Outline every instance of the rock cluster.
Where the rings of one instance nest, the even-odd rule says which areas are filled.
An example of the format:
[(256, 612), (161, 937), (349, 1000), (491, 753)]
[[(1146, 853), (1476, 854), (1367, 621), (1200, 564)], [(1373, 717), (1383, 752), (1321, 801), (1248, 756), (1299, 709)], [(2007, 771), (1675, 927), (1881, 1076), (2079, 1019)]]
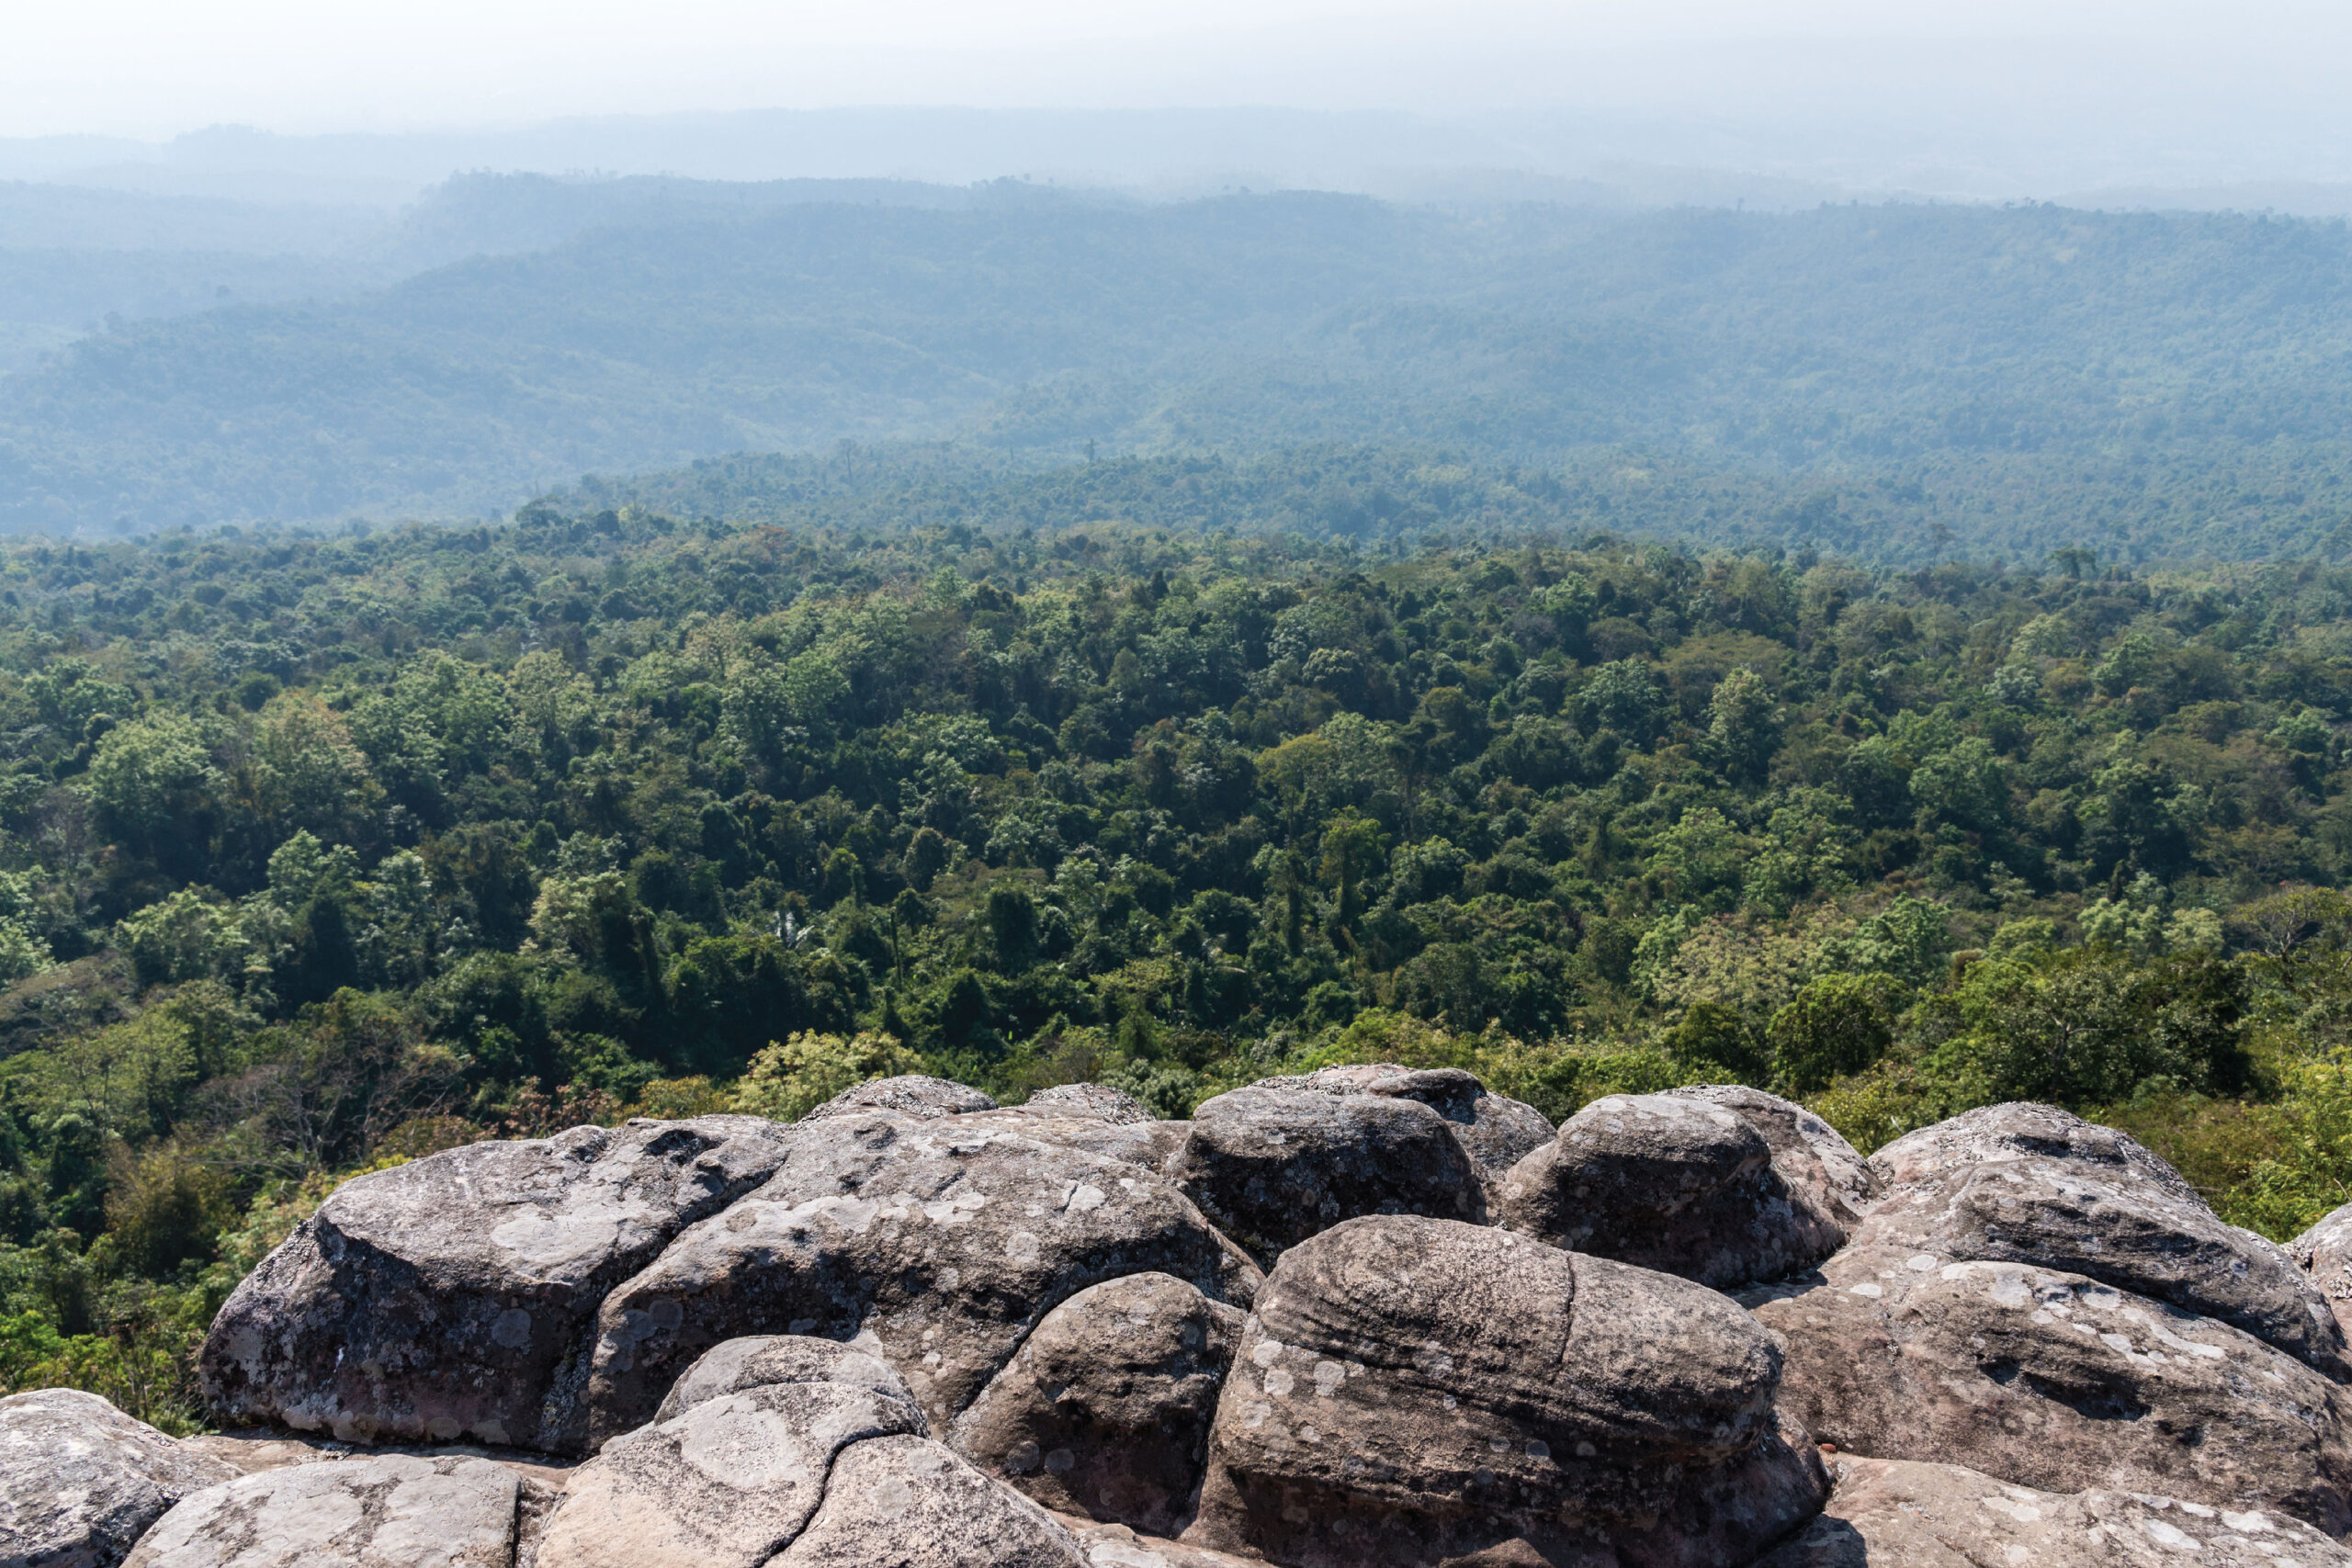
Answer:
[(1167, 1122), (1117, 1091), (1080, 1085), (1011, 1108), (936, 1078), (864, 1084), (791, 1126), (719, 1116), (467, 1147), (348, 1182), (238, 1290), (211, 1329), (200, 1368), (218, 1420), (263, 1431), (174, 1442), (87, 1394), (51, 1390), (0, 1401), (0, 1564), (204, 1568), (1996, 1568), (2184, 1562), (2352, 1567), (2352, 1363), (2336, 1312), (2352, 1312), (2352, 1206), (2284, 1249), (2222, 1224), (2173, 1171), (2130, 1138), (2044, 1106), (1996, 1106), (1907, 1136), (1866, 1161), (1815, 1115), (1761, 1091), (1721, 1085), (1597, 1100), (1558, 1128), (1463, 1073), (1374, 1065), (1257, 1083)]

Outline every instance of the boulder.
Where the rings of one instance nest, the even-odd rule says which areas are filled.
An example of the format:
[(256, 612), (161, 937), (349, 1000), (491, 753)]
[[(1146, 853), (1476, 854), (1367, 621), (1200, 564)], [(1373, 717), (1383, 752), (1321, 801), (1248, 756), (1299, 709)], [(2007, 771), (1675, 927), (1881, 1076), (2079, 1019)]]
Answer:
[(197, 1492), (180, 1502), (143, 1538), (127, 1561), (127, 1568), (507, 1568), (514, 1562), (519, 1483), (508, 1470), (486, 1460), (388, 1455), (368, 1459), (302, 1464), (252, 1474)]
[(1155, 1120), (1151, 1111), (1123, 1091), (1105, 1085), (1091, 1083), (1074, 1083), (1053, 1086), (1036, 1092), (1022, 1106), (1015, 1109), (1059, 1116), (1078, 1114), (1095, 1116), (1115, 1123), (1147, 1122)]
[(2068, 1493), (2105, 1486), (2151, 1492), (2217, 1507), (2276, 1509), (2337, 1535), (2352, 1526), (2351, 1399), (2331, 1381), (2266, 1343), (2225, 1324), (2075, 1274), (2024, 1265), (1869, 1249), (1857, 1245), (1804, 1279), (1748, 1294), (1757, 1319), (1778, 1334), (1788, 1356), (1780, 1401), (1818, 1438), (1861, 1456), (1962, 1465), (2014, 1484)]
[(2289, 1244), (2289, 1252), (2326, 1302), (2338, 1325), (2348, 1335), (2352, 1335), (2352, 1203), (2332, 1212)]
[[(1495, 1185), (1495, 1223), (1554, 1246), (1626, 1262), (1724, 1289), (1781, 1277), (1829, 1257), (1847, 1238), (1835, 1207), (1783, 1178), (1771, 1143), (1750, 1114), (1706, 1100), (1671, 1095), (1615, 1095), (1593, 1100), (1561, 1126), (1555, 1140), (1520, 1161)], [(1792, 1153), (1790, 1163), (1812, 1168), (1819, 1161)]]
[(771, 1562), (771, 1568), (1086, 1568), (1086, 1560), (1071, 1534), (1030, 1500), (991, 1481), (942, 1444), (913, 1437), (891, 1437), (856, 1443), (841, 1455), (827, 1483), (824, 1504), (804, 1532)]
[(2227, 1509), (2152, 1495), (2103, 1491), (2060, 1495), (2009, 1484), (1957, 1466), (1841, 1457), (1833, 1466), (1837, 1488), (1820, 1517), (1755, 1565), (1758, 1568), (2155, 1568), (2189, 1562), (2207, 1568), (2352, 1568), (2352, 1552), (2300, 1521), (2259, 1509)]
[(683, 1229), (757, 1186), (777, 1168), (794, 1132), (756, 1117), (710, 1116), (682, 1122), (635, 1121), (621, 1128), (577, 1127), (549, 1139), (479, 1143), (349, 1180), (238, 1287), (211, 1326), (198, 1361), (207, 1402), (222, 1425), (277, 1424), (351, 1440), (476, 1441), (556, 1452), (577, 1451), (586, 1437), (583, 1393), (597, 1308), (611, 1287), (645, 1267)]
[(1551, 1139), (1555, 1131), (1548, 1118), (1531, 1105), (1489, 1091), (1474, 1075), (1460, 1069), (1413, 1069), (1394, 1063), (1330, 1066), (1310, 1074), (1266, 1078), (1252, 1087), (1305, 1090), (1341, 1096), (1362, 1094), (1413, 1100), (1430, 1106), (1452, 1124), (1459, 1140), (1482, 1170), (1498, 1174)]
[(217, 1458), (187, 1449), (96, 1394), (70, 1389), (44, 1389), (0, 1398), (0, 1562), (94, 1568), (115, 1568), (156, 1519), (190, 1493), (232, 1479), (236, 1472)]
[(1357, 1218), (1290, 1248), (1261, 1291), (1217, 1409), (1199, 1515), (1185, 1540), (1306, 1568), (1383, 1568), (1386, 1564), (1581, 1562), (1687, 1568), (1748, 1561), (1817, 1512), (1828, 1486), (1817, 1454), (1802, 1432), (1783, 1427), (1774, 1406), (1781, 1358), (1771, 1336), (1727, 1298), (1678, 1278), (1551, 1247), (1507, 1232), (1432, 1218)]
[(1210, 1421), (1243, 1319), (1240, 1310), (1207, 1300), (1193, 1285), (1165, 1274), (1145, 1273), (1110, 1280), (1079, 1292), (1046, 1314), (1018, 1352), (956, 1419), (947, 1441), (985, 1472), (1011, 1484), (1050, 1509), (1168, 1536), (1188, 1523), (1200, 1483)]
[(1076, 1539), (1089, 1568), (1264, 1568), (1261, 1559), (1239, 1557), (1166, 1538), (1140, 1535), (1125, 1525), (1102, 1523), (1080, 1517), (1060, 1517), (1060, 1520)]
[(2352, 1382), (2352, 1353), (2325, 1298), (2285, 1248), (2220, 1220), (2168, 1165), (2130, 1137), (2044, 1105), (2011, 1104), (1983, 1109), (1897, 1140), (1871, 1160), (1890, 1190), (1853, 1235), (1856, 1245), (1955, 1258), (2015, 1261), (2079, 1274), (2241, 1327), (2340, 1382)]
[(1483, 1224), (1487, 1213), (1478, 1168), (1442, 1113), (1411, 1098), (1253, 1086), (1215, 1097), (1198, 1106), (1186, 1141), (1170, 1171), (1179, 1186), (1214, 1222), (1265, 1265), (1285, 1249), (1351, 1217), (1409, 1213)]
[(959, 1133), (975, 1128), (991, 1128), (1125, 1162), (1159, 1174), (1167, 1170), (1191, 1130), (1189, 1122), (1118, 1121), (1084, 1113), (1058, 1114), (1055, 1106), (1036, 1107), (1034, 1101), (1028, 1106), (961, 1114), (954, 1119)]
[(869, 1080), (844, 1091), (799, 1118), (802, 1123), (876, 1110), (888, 1111), (921, 1120), (997, 1109), (996, 1101), (983, 1091), (955, 1082), (922, 1075), (902, 1075)]
[(935, 1429), (945, 1429), (1046, 1314), (1086, 1286), (1135, 1272), (1169, 1272), (1216, 1298), (1247, 1303), (1259, 1273), (1170, 1183), (1137, 1167), (954, 1118), (919, 1122), (891, 1111), (871, 1111), (800, 1124), (782, 1167), (759, 1191), (683, 1233), (661, 1257), (610, 1293), (601, 1313), (590, 1393), (592, 1442), (599, 1444), (650, 1419), (676, 1375), (710, 1346), (746, 1335), (787, 1334), (860, 1340), (898, 1371)]
[(837, 1456), (853, 1444), (879, 1437), (929, 1435), (925, 1419), (895, 1373), (872, 1355), (835, 1342), (786, 1337), (737, 1339), (718, 1347), (681, 1377), (653, 1423), (618, 1437), (574, 1472), (538, 1540), (535, 1568), (759, 1568), (800, 1537), (823, 1501)]
[(1818, 1115), (1776, 1095), (1742, 1085), (1698, 1085), (1668, 1090), (1670, 1097), (1700, 1100), (1734, 1112), (1763, 1136), (1770, 1149), (1773, 1167), (1795, 1197), (1849, 1232), (1883, 1195), (1884, 1185), (1868, 1162), (1846, 1139)]

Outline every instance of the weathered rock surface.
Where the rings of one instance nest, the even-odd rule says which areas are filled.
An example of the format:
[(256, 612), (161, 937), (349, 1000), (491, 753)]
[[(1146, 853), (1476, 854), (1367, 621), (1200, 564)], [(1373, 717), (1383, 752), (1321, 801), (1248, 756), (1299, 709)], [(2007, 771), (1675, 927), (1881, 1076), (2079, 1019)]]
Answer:
[(2352, 1203), (2333, 1212), (2290, 1243), (2288, 1250), (2324, 1298), (2341, 1328), (2352, 1337)]
[(1824, 1513), (1800, 1534), (1761, 1560), (1756, 1568), (2154, 1568), (2193, 1562), (2207, 1568), (2352, 1568), (2352, 1552), (2298, 1520), (2258, 1509), (2226, 1509), (2151, 1495), (2105, 1491), (2056, 1495), (2014, 1486), (1957, 1466), (1843, 1458), (1835, 1462), (1836, 1490)]
[(1087, 1286), (1136, 1272), (1168, 1272), (1220, 1299), (1247, 1303), (1259, 1273), (1171, 1184), (1137, 1167), (952, 1118), (921, 1123), (891, 1111), (872, 1111), (799, 1125), (783, 1166), (759, 1191), (684, 1233), (660, 1258), (609, 1295), (602, 1311), (590, 1393), (592, 1441), (598, 1444), (649, 1419), (676, 1374), (709, 1347), (744, 1335), (795, 1334), (865, 1343), (899, 1372), (935, 1428), (944, 1429), (1049, 1310)]
[(996, 1101), (983, 1091), (947, 1080), (922, 1075), (903, 1075), (869, 1080), (848, 1089), (802, 1116), (802, 1123), (875, 1110), (886, 1110), (922, 1120), (997, 1109)]
[(160, 1431), (126, 1415), (99, 1395), (69, 1389), (45, 1389), (0, 1398), (0, 1563), (80, 1568), (114, 1568), (148, 1529), (183, 1496), (233, 1477), (235, 1471), (214, 1457), (187, 1450)]
[(1483, 1224), (1487, 1211), (1477, 1168), (1442, 1114), (1414, 1099), (1365, 1093), (1342, 1095), (1316, 1089), (1251, 1087), (1215, 1097), (1198, 1106), (1185, 1144), (1170, 1171), (1179, 1186), (1222, 1230), (1266, 1265), (1288, 1247), (1350, 1218), (1374, 1214), (1416, 1213)]
[(2007, 1262), (1967, 1261), (1855, 1247), (1804, 1279), (1748, 1294), (1756, 1317), (1778, 1334), (1788, 1354), (1780, 1403), (1822, 1439), (1864, 1456), (1963, 1465), (2015, 1484), (2068, 1493), (2105, 1487), (2160, 1494), (2218, 1507), (2280, 1510), (2335, 1535), (2352, 1527), (2352, 1401), (2330, 1380), (2241, 1329), (2075, 1274)]
[(944, 1445), (919, 1438), (892, 1437), (854, 1444), (836, 1461), (821, 1509), (793, 1545), (771, 1561), (774, 1568), (1085, 1568), (1085, 1559), (1071, 1534), (1032, 1501), (989, 1480)]
[(1127, 1525), (1102, 1523), (1076, 1517), (1056, 1516), (1076, 1539), (1089, 1568), (1262, 1568), (1262, 1560), (1255, 1557), (1244, 1558), (1166, 1538), (1139, 1534)]
[(1669, 1097), (1700, 1100), (1734, 1112), (1763, 1136), (1770, 1149), (1773, 1167), (1794, 1196), (1849, 1232), (1883, 1196), (1885, 1187), (1870, 1164), (1843, 1136), (1813, 1111), (1765, 1091), (1739, 1085), (1699, 1085), (1668, 1090)]
[(214, 1322), (199, 1358), (205, 1394), (216, 1418), (230, 1424), (274, 1423), (358, 1441), (458, 1439), (555, 1451), (576, 1450), (586, 1436), (583, 1393), (594, 1313), (609, 1289), (649, 1263), (682, 1229), (757, 1186), (776, 1169), (795, 1133), (754, 1117), (714, 1116), (676, 1122), (638, 1121), (617, 1129), (578, 1127), (548, 1139), (476, 1144), (348, 1181), (240, 1286)]
[(2352, 1353), (2325, 1298), (2284, 1247), (2221, 1221), (2167, 1165), (2132, 1138), (2045, 1105), (2012, 1104), (1983, 1109), (1897, 1140), (1872, 1159), (1890, 1190), (1854, 1234), (1855, 1244), (1962, 1258), (2018, 1261), (2080, 1274), (2241, 1327), (2340, 1382), (2352, 1381)]
[(837, 1456), (852, 1444), (884, 1436), (928, 1436), (928, 1424), (895, 1374), (875, 1357), (847, 1346), (808, 1338), (766, 1337), (729, 1341), (703, 1357), (673, 1389), (655, 1422), (617, 1437), (572, 1474), (537, 1545), (536, 1568), (759, 1568), (800, 1537), (823, 1501)]
[(1555, 1246), (1623, 1261), (1722, 1288), (1777, 1278), (1816, 1263), (1843, 1245), (1847, 1234), (1835, 1211), (1782, 1179), (1771, 1143), (1748, 1114), (1705, 1100), (1670, 1095), (1634, 1095), (1597, 1099), (1562, 1125), (1554, 1142), (1526, 1156), (1495, 1185), (1495, 1223)]
[(1121, 1090), (1099, 1083), (1073, 1083), (1050, 1087), (1037, 1092), (1017, 1109), (1058, 1116), (1075, 1114), (1093, 1115), (1115, 1123), (1145, 1122), (1156, 1120), (1151, 1111)]
[(429, 1459), (404, 1455), (297, 1465), (252, 1474), (197, 1492), (179, 1503), (148, 1533), (127, 1561), (129, 1568), (509, 1568), (514, 1554), (518, 1482), (505, 1468), (474, 1459)]
[(1828, 1490), (1818, 1457), (1801, 1432), (1784, 1431), (1773, 1407), (1781, 1359), (1770, 1335), (1727, 1299), (1681, 1279), (1564, 1251), (1499, 1230), (1403, 1215), (1353, 1220), (1288, 1250), (1261, 1292), (1217, 1412), (1200, 1513), (1186, 1540), (1306, 1568), (1449, 1562), (1684, 1565), (1745, 1562), (1812, 1516)]
[(1156, 1121), (1117, 1121), (1084, 1113), (1055, 1114), (1055, 1107), (1023, 1107), (961, 1114), (954, 1119), (959, 1137), (975, 1129), (992, 1129), (1122, 1161), (1158, 1174), (1164, 1173), (1182, 1146), (1191, 1123)]
[(1191, 1284), (1164, 1274), (1146, 1273), (1111, 1280), (1079, 1292), (1048, 1314), (951, 1428), (947, 1441), (985, 1472), (1021, 1490), (1050, 1510), (1124, 1523), (1155, 1534), (1173, 1534), (1188, 1523), (1201, 1479), (1209, 1427), (1244, 1317), (1240, 1310), (1210, 1301)]
[(1464, 1148), (1483, 1170), (1498, 1174), (1550, 1140), (1555, 1131), (1548, 1118), (1531, 1105), (1489, 1091), (1474, 1075), (1460, 1069), (1415, 1069), (1394, 1064), (1333, 1066), (1310, 1074), (1261, 1079), (1256, 1088), (1300, 1089), (1340, 1096), (1361, 1094), (1413, 1100), (1430, 1106), (1449, 1122)]

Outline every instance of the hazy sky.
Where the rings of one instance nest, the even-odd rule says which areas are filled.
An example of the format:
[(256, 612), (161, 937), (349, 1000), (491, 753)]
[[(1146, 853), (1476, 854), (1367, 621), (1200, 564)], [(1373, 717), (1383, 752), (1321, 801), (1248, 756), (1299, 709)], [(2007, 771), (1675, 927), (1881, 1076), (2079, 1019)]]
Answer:
[[(2020, 113), (2075, 124), (2124, 123), (2131, 135), (2294, 144), (2334, 136), (2352, 39), (2352, 5), (2290, 0), (2064, 0), (1856, 4), (1835, 0), (1559, 0), (1541, 6), (1501, 0), (15, 0), (0, 60), (0, 135), (103, 132), (153, 137), (220, 121), (298, 131), (510, 124), (558, 116), (860, 104), (1101, 107), (1255, 105), (1408, 109), (1441, 115), (1529, 109), (1813, 118), (1957, 116), (1986, 127)], [(2333, 144), (2300, 150), (2306, 164), (2343, 156)]]

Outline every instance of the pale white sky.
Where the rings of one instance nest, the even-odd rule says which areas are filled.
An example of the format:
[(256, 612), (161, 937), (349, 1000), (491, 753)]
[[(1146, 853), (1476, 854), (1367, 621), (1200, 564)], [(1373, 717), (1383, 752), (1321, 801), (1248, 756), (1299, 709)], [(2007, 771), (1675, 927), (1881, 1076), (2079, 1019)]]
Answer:
[(1860, 4), (1846, 0), (1129, 0), (1111, 5), (1064, 0), (0, 0), (0, 136), (91, 132), (155, 138), (210, 123), (239, 122), (287, 132), (509, 125), (553, 117), (856, 104), (1097, 107), (1271, 104), (1322, 108), (1385, 107), (1448, 115), (1507, 109), (1622, 109), (1671, 116), (2004, 115), (2015, 106), (2145, 121), (2138, 134), (2197, 138), (2223, 126), (2285, 144), (2309, 141), (2342, 94), (2352, 52), (2352, 5), (2305, 0), (1991, 0)]

